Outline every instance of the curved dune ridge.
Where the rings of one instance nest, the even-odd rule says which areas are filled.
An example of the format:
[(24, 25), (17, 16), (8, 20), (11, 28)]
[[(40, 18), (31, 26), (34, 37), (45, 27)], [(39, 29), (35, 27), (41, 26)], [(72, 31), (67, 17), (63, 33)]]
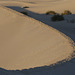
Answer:
[(71, 42), (68, 38), (63, 36), (56, 30), (42, 23), (31, 18), (27, 16), (25, 16), (17, 12), (10, 9), (4, 7), (0, 7), (0, 18), (1, 16), (0, 21), (0, 67), (7, 69), (20, 69), (31, 68), (40, 66), (49, 65), (65, 59), (69, 59), (69, 58), (73, 52), (73, 48), (71, 43), (69, 42)]

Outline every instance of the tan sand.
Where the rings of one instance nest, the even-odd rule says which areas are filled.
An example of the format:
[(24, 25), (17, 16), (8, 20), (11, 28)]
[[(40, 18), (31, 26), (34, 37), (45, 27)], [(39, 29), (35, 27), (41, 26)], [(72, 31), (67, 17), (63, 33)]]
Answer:
[(64, 37), (61, 33), (54, 29), (42, 23), (31, 18), (27, 16), (25, 16), (17, 12), (4, 7), (0, 7), (0, 18), (1, 16), (0, 21), (0, 67), (7, 69), (23, 69), (37, 67), (41, 66), (48, 65), (52, 64), (65, 59), (69, 59), (69, 58), (71, 55), (73, 51), (73, 46), (72, 48), (71, 40), (69, 40), (65, 35)]
[(13, 6), (17, 5), (23, 7), (24, 6), (28, 6), (31, 8), (28, 8), (29, 10), (37, 13), (46, 13), (48, 11), (52, 10), (53, 11), (57, 11), (55, 12), (61, 13), (65, 10), (69, 10), (73, 13), (75, 13), (75, 7), (74, 9), (75, 5), (75, 0), (6, 0), (8, 1), (4, 0), (0, 0), (0, 5), (11, 5), (11, 6), (15, 5)]

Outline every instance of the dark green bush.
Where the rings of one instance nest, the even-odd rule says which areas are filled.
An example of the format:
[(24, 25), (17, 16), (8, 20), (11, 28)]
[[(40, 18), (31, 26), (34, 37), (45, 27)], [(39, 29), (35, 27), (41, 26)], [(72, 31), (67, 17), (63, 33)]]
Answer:
[(58, 15), (55, 15), (51, 17), (51, 21), (60, 21), (64, 20), (64, 19), (63, 15), (56, 14)]
[(45, 13), (47, 14), (45, 15), (50, 15), (48, 14), (53, 15), (57, 13), (54, 11), (49, 11)]
[(22, 7), (25, 8), (30, 8), (28, 6), (24, 6), (26, 7)]
[(25, 15), (27, 15), (29, 14), (25, 11), (20, 12)]
[(69, 10), (65, 10), (61, 15), (68, 15), (72, 14)]

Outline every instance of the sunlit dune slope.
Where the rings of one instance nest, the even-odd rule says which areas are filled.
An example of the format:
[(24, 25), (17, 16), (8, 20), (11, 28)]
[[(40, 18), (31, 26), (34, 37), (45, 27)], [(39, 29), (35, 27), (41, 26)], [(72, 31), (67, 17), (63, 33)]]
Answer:
[(27, 16), (25, 16), (17, 12), (10, 9), (4, 7), (0, 7), (0, 67), (2, 67), (6, 69), (22, 69), (36, 67), (40, 66), (49, 65), (55, 63), (64, 59), (70, 58), (68, 57), (71, 56), (72, 52), (73, 52), (73, 48), (71, 43), (70, 43), (71, 41), (65, 36), (61, 35), (61, 33), (60, 33), (54, 29), (42, 23), (31, 18)]

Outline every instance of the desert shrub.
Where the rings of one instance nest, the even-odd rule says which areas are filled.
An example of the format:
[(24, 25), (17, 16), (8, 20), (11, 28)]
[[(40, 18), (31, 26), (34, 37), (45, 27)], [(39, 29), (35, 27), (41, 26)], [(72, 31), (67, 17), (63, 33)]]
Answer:
[(57, 13), (54, 11), (48, 11), (47, 10), (46, 15), (50, 15), (48, 14), (53, 15)]
[(25, 11), (20, 12), (25, 15), (27, 15), (29, 14)]
[(58, 15), (55, 15), (51, 17), (51, 21), (60, 21), (64, 20), (64, 19), (63, 15), (56, 14)]
[(68, 15), (72, 14), (69, 10), (65, 10), (61, 15)]
[(30, 8), (28, 6), (24, 6), (23, 8)]

